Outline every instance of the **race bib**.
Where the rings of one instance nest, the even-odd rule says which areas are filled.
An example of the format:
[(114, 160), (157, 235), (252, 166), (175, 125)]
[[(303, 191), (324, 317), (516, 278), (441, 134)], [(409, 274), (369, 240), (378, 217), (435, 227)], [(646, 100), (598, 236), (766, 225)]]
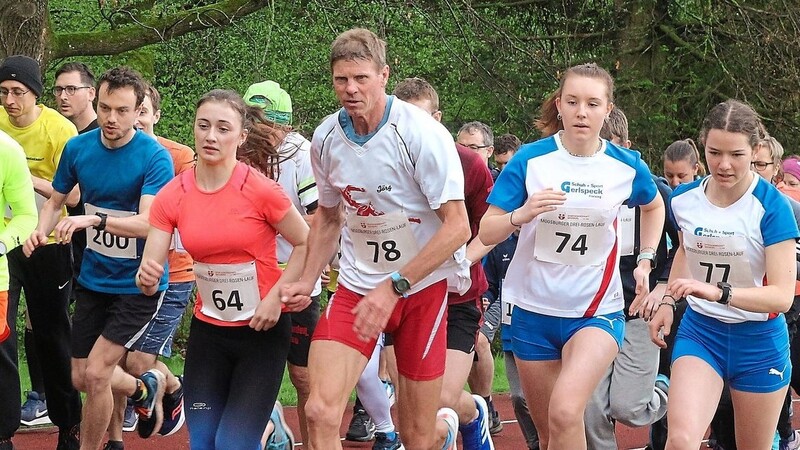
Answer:
[(258, 285), (255, 261), (236, 264), (208, 264), (194, 261), (194, 271), (198, 291), (202, 300), (202, 313), (209, 317), (228, 322), (248, 320), (252, 318), (261, 300)]
[(352, 214), (348, 216), (346, 225), (349, 231), (354, 247), (357, 268), (365, 273), (374, 274), (388, 274), (400, 269), (419, 252), (419, 247), (408, 220), (405, 214), (398, 212), (376, 216), (359, 216)]
[(620, 212), (618, 216), (619, 234), (619, 243), (621, 256), (631, 256), (634, 254), (635, 242), (635, 219), (636, 213), (635, 208), (629, 208), (624, 205), (620, 207)]
[(719, 282), (726, 282), (735, 287), (754, 287), (753, 274), (746, 253), (746, 240), (743, 236), (715, 237), (697, 236), (692, 234), (684, 233), (684, 248), (692, 277), (697, 280), (712, 284)]
[[(138, 257), (137, 252), (137, 245), (136, 238), (121, 237), (112, 234), (104, 230), (98, 230), (94, 227), (87, 228), (87, 248), (108, 257), (124, 259), (135, 259)], [(99, 212), (105, 213), (110, 217), (129, 217), (137, 214), (136, 212), (122, 211), (97, 207), (85, 202), (85, 214), (89, 215), (93, 215)]]
[[(513, 306), (511, 303), (504, 301), (502, 295), (500, 296), (501, 306), (501, 323), (504, 325), (511, 325)], [(503, 285), (501, 281), (501, 286)]]
[(534, 256), (537, 260), (565, 265), (586, 266), (595, 266), (603, 264), (607, 257), (614, 236), (608, 234), (608, 224), (613, 218), (611, 211), (585, 208), (559, 208), (554, 211), (542, 214), (536, 226), (536, 234), (534, 246)]

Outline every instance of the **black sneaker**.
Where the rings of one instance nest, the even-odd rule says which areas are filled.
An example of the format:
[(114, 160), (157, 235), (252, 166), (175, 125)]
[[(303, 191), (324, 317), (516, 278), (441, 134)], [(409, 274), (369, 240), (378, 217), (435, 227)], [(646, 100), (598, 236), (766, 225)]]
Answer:
[(163, 420), (163, 411), (162, 400), (164, 395), (165, 385), (165, 377), (163, 373), (156, 369), (152, 369), (141, 375), (140, 380), (146, 385), (148, 394), (146, 398), (135, 402), (135, 408), (139, 418), (137, 429), (139, 435), (143, 438), (148, 438), (154, 435), (161, 427)]
[(489, 418), (489, 431), (492, 436), (498, 433), (503, 430), (503, 424), (499, 416), (499, 414), (494, 407), (493, 403), (491, 400), (488, 402)]
[(158, 433), (163, 436), (168, 436), (173, 434), (180, 430), (185, 421), (184, 406), (184, 396), (183, 381), (182, 377), (178, 377), (181, 386), (173, 393), (165, 393), (162, 401), (164, 418), (163, 423)]
[(121, 441), (115, 441), (109, 440), (104, 446), (102, 450), (124, 450), (124, 443)]
[(364, 409), (355, 410), (348, 429), (345, 439), (349, 441), (364, 442), (371, 441), (374, 437), (376, 426)]
[(57, 445), (56, 450), (80, 450), (80, 424), (75, 424), (71, 429), (67, 430), (59, 430), (58, 441)]

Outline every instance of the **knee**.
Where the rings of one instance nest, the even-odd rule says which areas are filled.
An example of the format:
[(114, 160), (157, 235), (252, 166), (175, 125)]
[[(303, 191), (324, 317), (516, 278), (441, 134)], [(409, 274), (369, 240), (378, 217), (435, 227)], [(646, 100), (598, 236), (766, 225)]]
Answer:
[(337, 429), (342, 418), (335, 413), (338, 409), (335, 405), (325, 400), (318, 396), (311, 396), (306, 403), (304, 410), (306, 418), (309, 428), (318, 429)]
[(435, 447), (435, 437), (429, 433), (424, 433), (423, 430), (416, 426), (413, 422), (408, 429), (403, 429), (402, 438), (403, 445), (406, 450), (428, 450)]
[(583, 429), (583, 410), (572, 405), (567, 404), (553, 405), (552, 402), (549, 411), (549, 428), (552, 434), (558, 434), (567, 432), (571, 432), (576, 429)]
[(83, 383), (86, 392), (93, 392), (105, 390), (110, 388), (110, 376), (112, 372), (107, 369), (107, 368), (100, 365), (88, 365), (83, 376)]
[(151, 360), (148, 358), (131, 358), (129, 357), (126, 364), (125, 371), (132, 375), (136, 377), (141, 376), (145, 372), (151, 369), (155, 368), (155, 357)]
[(440, 407), (446, 407), (458, 410), (456, 407), (460, 399), (463, 390), (450, 388), (449, 386), (443, 385), (440, 395)]
[(86, 388), (87, 389), (83, 372), (73, 369), (71, 372), (72, 384), (75, 389), (82, 392), (86, 392)]
[(673, 428), (670, 428), (668, 435), (666, 447), (675, 450), (680, 450), (696, 448), (700, 443), (698, 440), (693, 447), (692, 443), (693, 439), (686, 433), (679, 430), (673, 430)]

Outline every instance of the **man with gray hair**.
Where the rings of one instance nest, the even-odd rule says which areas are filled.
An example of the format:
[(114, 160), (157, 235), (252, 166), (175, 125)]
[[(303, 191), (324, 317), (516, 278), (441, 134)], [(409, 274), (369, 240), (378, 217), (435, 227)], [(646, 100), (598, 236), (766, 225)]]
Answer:
[(456, 142), (476, 152), (484, 161), (490, 169), (495, 180), (500, 171), (491, 164), (489, 160), (494, 152), (494, 136), (490, 127), (482, 122), (476, 121), (465, 123), (457, 132)]

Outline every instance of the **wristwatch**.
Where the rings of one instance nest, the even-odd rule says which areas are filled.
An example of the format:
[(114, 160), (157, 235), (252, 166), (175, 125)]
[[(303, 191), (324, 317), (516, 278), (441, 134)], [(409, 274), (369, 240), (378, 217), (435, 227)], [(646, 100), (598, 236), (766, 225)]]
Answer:
[(730, 284), (725, 282), (718, 282), (717, 287), (722, 290), (722, 294), (720, 299), (716, 302), (727, 306), (730, 302), (732, 297), (732, 288)]
[(390, 275), (393, 289), (398, 295), (404, 298), (408, 298), (407, 290), (410, 290), (411, 286), (410, 282), (398, 272), (395, 272)]
[(656, 267), (656, 253), (652, 252), (641, 252), (637, 257), (637, 261), (636, 259), (637, 264), (643, 260), (649, 260), (651, 264), (651, 269), (655, 269)]
[(103, 231), (106, 227), (107, 217), (109, 216), (105, 213), (101, 212), (97, 212), (94, 214), (101, 218), (100, 219), (100, 223), (94, 228), (99, 231)]

